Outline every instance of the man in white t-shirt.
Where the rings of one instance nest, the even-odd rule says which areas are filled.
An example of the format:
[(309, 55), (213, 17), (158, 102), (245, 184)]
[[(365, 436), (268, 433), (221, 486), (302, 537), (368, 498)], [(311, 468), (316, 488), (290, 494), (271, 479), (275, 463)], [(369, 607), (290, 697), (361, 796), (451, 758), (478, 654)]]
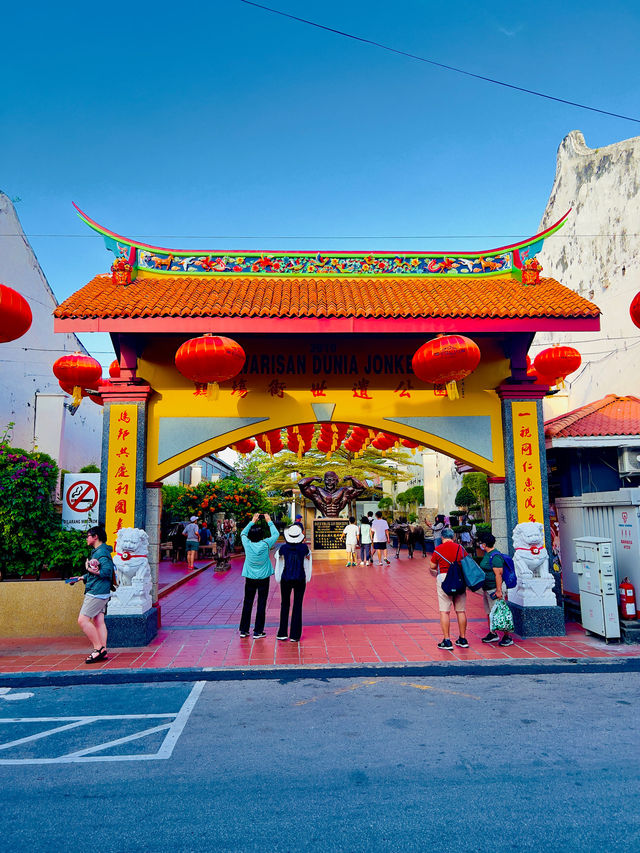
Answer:
[(358, 543), (359, 530), (355, 522), (355, 517), (349, 517), (349, 523), (343, 530), (342, 536), (346, 537), (347, 562), (346, 565), (348, 567), (356, 565), (356, 551)]
[(390, 564), (390, 560), (387, 557), (387, 548), (390, 540), (389, 535), (389, 526), (386, 520), (382, 518), (382, 511), (377, 511), (371, 526), (372, 530), (374, 555), (378, 554), (378, 565), (383, 565), (383, 559), (385, 564)]

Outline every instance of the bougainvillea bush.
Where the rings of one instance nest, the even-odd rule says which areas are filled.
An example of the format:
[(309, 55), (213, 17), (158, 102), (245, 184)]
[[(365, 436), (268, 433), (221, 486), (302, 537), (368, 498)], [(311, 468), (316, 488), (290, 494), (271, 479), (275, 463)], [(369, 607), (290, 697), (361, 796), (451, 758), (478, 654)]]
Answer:
[(58, 479), (58, 465), (49, 455), (38, 452), (30, 452), (0, 443), (0, 568), (4, 574), (34, 575), (41, 571), (46, 561), (51, 539), (60, 527), (59, 517), (56, 512), (52, 498)]
[(192, 514), (209, 523), (215, 514), (220, 513), (233, 517), (239, 527), (244, 526), (256, 512), (272, 512), (272, 502), (260, 491), (233, 477), (229, 477), (215, 482), (203, 481), (195, 487), (183, 486), (163, 486), (163, 509), (169, 519), (175, 521), (188, 519)]

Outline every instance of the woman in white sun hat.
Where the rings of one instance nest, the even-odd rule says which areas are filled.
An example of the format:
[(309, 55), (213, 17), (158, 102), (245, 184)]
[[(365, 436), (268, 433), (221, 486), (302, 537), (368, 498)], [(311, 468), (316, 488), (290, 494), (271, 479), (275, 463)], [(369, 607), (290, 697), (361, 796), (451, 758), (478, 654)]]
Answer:
[[(306, 585), (312, 575), (312, 557), (308, 546), (304, 541), (304, 532), (300, 524), (293, 524), (284, 531), (285, 543), (276, 551), (275, 577), (281, 588), (281, 599), (280, 622), (277, 636), (277, 640), (297, 642), (300, 640), (302, 631), (302, 608)], [(289, 630), (289, 615), (292, 591), (293, 593), (293, 605)]]

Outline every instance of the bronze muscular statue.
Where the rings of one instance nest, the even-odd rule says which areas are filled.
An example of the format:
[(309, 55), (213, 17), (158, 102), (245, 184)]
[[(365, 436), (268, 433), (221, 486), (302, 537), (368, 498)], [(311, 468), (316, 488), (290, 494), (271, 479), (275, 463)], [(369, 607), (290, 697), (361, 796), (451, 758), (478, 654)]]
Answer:
[(354, 500), (366, 490), (366, 484), (349, 475), (345, 480), (350, 480), (352, 485), (338, 487), (339, 479), (335, 472), (329, 471), (324, 476), (324, 487), (313, 485), (314, 481), (322, 482), (321, 478), (313, 476), (301, 479), (298, 483), (302, 495), (311, 500), (324, 517), (337, 518), (342, 510), (349, 502)]

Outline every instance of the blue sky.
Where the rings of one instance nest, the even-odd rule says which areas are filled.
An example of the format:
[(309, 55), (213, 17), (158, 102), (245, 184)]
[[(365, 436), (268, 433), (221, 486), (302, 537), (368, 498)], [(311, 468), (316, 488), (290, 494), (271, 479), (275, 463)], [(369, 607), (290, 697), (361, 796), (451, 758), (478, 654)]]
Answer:
[[(0, 110), (0, 188), (14, 199), (24, 228), (59, 301), (109, 267), (111, 256), (73, 213), (72, 200), (98, 221), (117, 232), (176, 247), (328, 249), (487, 249), (536, 232), (552, 185), (557, 145), (571, 129), (582, 129), (588, 146), (600, 147), (640, 133), (640, 125), (518, 93), (375, 49), (229, 0), (198, 3), (36, 3), (5, 7)], [(612, 111), (640, 117), (637, 49), (640, 33), (640, 5), (635, 2), (461, 2), (329, 0), (272, 0), (273, 7), (468, 70)]]

